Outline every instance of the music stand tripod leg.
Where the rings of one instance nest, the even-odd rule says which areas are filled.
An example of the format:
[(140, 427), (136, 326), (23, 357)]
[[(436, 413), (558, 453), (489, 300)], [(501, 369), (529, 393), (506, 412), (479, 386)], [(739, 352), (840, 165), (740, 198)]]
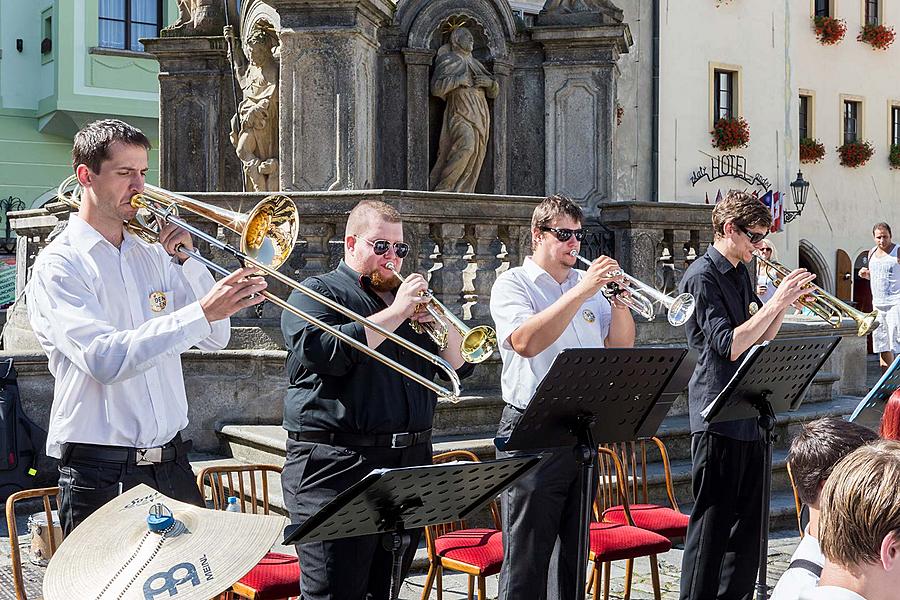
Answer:
[(574, 449), (577, 461), (580, 465), (581, 495), (579, 502), (579, 531), (577, 556), (579, 561), (575, 585), (576, 595), (576, 600), (585, 600), (585, 586), (589, 545), (589, 531), (593, 498), (593, 474), (597, 460), (598, 452), (591, 430), (591, 426), (595, 419), (593, 415), (587, 417), (578, 417), (576, 424), (576, 434), (578, 442)]
[(762, 517), (760, 533), (759, 567), (757, 585), (757, 600), (768, 600), (767, 567), (769, 522), (770, 514), (771, 477), (772, 471), (774, 432), (777, 421), (772, 404), (764, 397), (755, 404), (760, 413), (758, 420), (759, 425), (764, 433), (764, 462), (762, 504)]

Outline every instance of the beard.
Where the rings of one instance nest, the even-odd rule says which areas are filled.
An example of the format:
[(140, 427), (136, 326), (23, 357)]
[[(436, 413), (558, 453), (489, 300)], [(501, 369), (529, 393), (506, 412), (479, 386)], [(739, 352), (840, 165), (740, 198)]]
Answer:
[(378, 267), (377, 267), (368, 274), (368, 276), (370, 283), (370, 287), (377, 292), (393, 292), (399, 285), (399, 280), (393, 275), (386, 279), (383, 277)]

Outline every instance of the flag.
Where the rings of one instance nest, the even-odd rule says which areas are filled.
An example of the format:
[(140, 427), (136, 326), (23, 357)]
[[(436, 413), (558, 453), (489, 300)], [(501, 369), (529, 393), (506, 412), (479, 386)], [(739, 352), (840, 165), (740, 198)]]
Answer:
[(770, 230), (773, 234), (783, 230), (783, 225), (782, 221), (783, 217), (783, 200), (781, 192), (775, 192), (771, 204), (773, 223)]
[(708, 192), (705, 195), (705, 204), (709, 205), (710, 203)]
[(720, 189), (719, 189), (715, 200), (715, 204), (717, 204), (722, 201), (723, 197), (723, 196)]
[(759, 200), (767, 207), (772, 208), (773, 206), (773, 192), (770, 190), (765, 193)]

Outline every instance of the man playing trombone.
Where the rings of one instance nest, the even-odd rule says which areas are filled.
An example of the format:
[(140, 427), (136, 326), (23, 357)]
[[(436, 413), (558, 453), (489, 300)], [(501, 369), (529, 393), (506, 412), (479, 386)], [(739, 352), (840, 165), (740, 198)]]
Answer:
[(761, 517), (762, 472), (764, 446), (756, 419), (752, 419), (707, 425), (699, 414), (721, 391), (734, 374), (748, 349), (755, 344), (775, 338), (787, 309), (807, 292), (804, 288), (816, 276), (799, 268), (785, 276), (771, 300), (763, 304), (754, 292), (754, 285), (743, 263), (750, 261), (768, 234), (772, 219), (768, 208), (757, 199), (733, 189), (712, 211), (714, 243), (685, 271), (680, 290), (695, 297), (695, 311), (686, 326), (688, 346), (700, 355), (689, 385), (689, 406), (692, 441), (694, 507), (688, 527), (682, 565), (681, 600), (749, 599), (753, 590), (759, 552)]
[[(374, 352), (364, 353), (290, 311), (282, 313), (282, 330), (288, 350), (286, 370), (289, 381), (285, 401), (283, 425), (288, 432), (286, 461), (282, 477), (284, 496), (293, 523), (302, 523), (340, 493), (375, 469), (431, 464), (431, 430), (436, 400), (436, 393), (373, 358)], [(442, 350), (429, 336), (413, 332), (410, 322), (429, 323), (433, 318), (423, 307), (429, 301), (427, 283), (420, 274), (407, 275), (402, 284), (396, 275), (411, 248), (404, 240), (400, 213), (383, 202), (364, 200), (349, 213), (344, 239), (344, 260), (331, 272), (308, 278), (303, 284), (359, 316), (355, 320), (295, 290), (289, 298), (290, 305), (365, 344), (368, 348), (429, 379), (439, 372), (430, 362), (363, 324), (363, 319), (444, 359), (460, 378), (474, 370), (461, 356), (461, 332), (448, 326), (446, 344)], [(362, 599), (384, 600), (389, 594), (392, 554), (381, 547), (380, 535), (297, 544), (302, 573), (301, 586), (303, 600)], [(408, 570), (420, 536), (416, 530), (404, 560), (403, 576)]]
[[(497, 436), (507, 438), (521, 417), (537, 387), (559, 352), (567, 348), (632, 347), (635, 339), (635, 324), (628, 308), (613, 299), (612, 306), (600, 290), (605, 284), (622, 281), (620, 266), (612, 258), (601, 256), (585, 271), (573, 269), (583, 236), (583, 214), (579, 206), (560, 194), (545, 198), (534, 210), (531, 226), (533, 256), (527, 257), (523, 265), (503, 272), (492, 288), (490, 305), (503, 362), (501, 382), (504, 408)], [(519, 600), (527, 598), (574, 598), (576, 587), (585, 583), (576, 581), (579, 562), (588, 558), (577, 556), (579, 525), (579, 468), (571, 447), (548, 449), (541, 463), (502, 494), (501, 508), (505, 557), (500, 575), (500, 600)], [(498, 450), (499, 457), (509, 455)]]
[(67, 227), (37, 256), (27, 290), (29, 318), (35, 334), (49, 358), (49, 368), (55, 380), (46, 454), (60, 459), (59, 519), (65, 534), (120, 492), (143, 482), (172, 498), (204, 506), (186, 455), (189, 447), (178, 434), (187, 424), (187, 406), (180, 355), (193, 346), (206, 350), (222, 349), (229, 340), (231, 314), (264, 300), (259, 294), (267, 284), (242, 268), (216, 283), (206, 267), (178, 250), (192, 248), (191, 235), (169, 223), (159, 230), (159, 243), (148, 244), (125, 227), (137, 215), (130, 198), (143, 191), (150, 144), (144, 133), (119, 120), (101, 120), (86, 125), (74, 136), (73, 165), (81, 193), (78, 213), (70, 215)]

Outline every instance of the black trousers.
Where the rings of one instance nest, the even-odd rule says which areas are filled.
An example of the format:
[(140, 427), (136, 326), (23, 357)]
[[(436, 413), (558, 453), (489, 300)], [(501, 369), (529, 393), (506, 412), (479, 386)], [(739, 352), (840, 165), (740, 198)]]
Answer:
[[(431, 464), (432, 449), (430, 442), (400, 449), (382, 448), (352, 448), (289, 440), (282, 480), (284, 499), (293, 523), (302, 523), (339, 494), (360, 480), (374, 469)], [(389, 597), (392, 568), (392, 553), (382, 548), (382, 536), (375, 535), (297, 544), (298, 557), (302, 566), (301, 591), (303, 600), (385, 600)], [(402, 577), (406, 577), (422, 533), (421, 529), (410, 530), (411, 542), (403, 560)]]
[(83, 459), (70, 460), (64, 455), (59, 467), (59, 481), (60, 493), (58, 498), (60, 525), (66, 535), (99, 508), (123, 492), (143, 483), (174, 499), (205, 508), (204, 500), (197, 487), (196, 480), (187, 457), (191, 442), (182, 442), (180, 437), (172, 442), (177, 448), (176, 460), (155, 464), (138, 466), (132, 463), (117, 463)]
[(753, 595), (759, 557), (762, 508), (764, 441), (740, 441), (712, 433), (694, 434), (692, 441), (693, 468), (692, 474), (695, 503), (688, 526), (682, 563), (681, 600), (749, 600)]
[[(575, 597), (577, 586), (587, 583), (576, 581), (580, 560), (577, 554), (579, 526), (580, 471), (572, 447), (543, 449), (544, 458), (538, 465), (501, 495), (501, 514), (504, 550), (504, 561), (501, 568), (498, 600), (520, 600), (569, 599)], [(507, 437), (521, 417), (520, 411), (508, 405), (504, 409), (498, 431), (497, 437)], [(497, 451), (498, 459), (517, 454)]]

